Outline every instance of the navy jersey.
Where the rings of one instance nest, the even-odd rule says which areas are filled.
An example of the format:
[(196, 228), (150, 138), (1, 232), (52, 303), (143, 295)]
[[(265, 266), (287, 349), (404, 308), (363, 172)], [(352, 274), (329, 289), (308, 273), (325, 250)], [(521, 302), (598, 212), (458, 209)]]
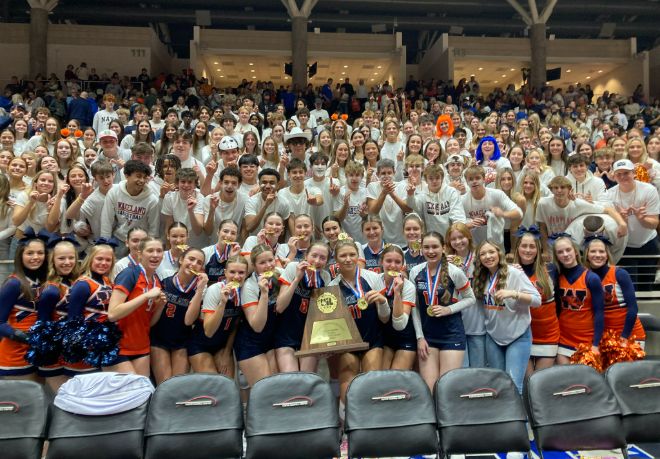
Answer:
[(205, 267), (205, 271), (208, 277), (208, 286), (210, 286), (225, 279), (225, 275), (226, 259), (224, 258), (222, 252), (217, 251), (217, 245), (204, 247), (203, 251), (205, 255), (206, 262)]
[[(358, 297), (351, 287), (342, 281), (342, 277), (340, 276), (331, 281), (330, 285), (339, 285), (344, 299), (344, 303), (349, 310), (357, 326), (363, 340), (369, 344), (369, 348), (379, 347), (383, 347), (383, 325), (378, 316), (376, 305), (372, 303), (368, 305), (367, 309), (363, 310), (357, 306)], [(373, 290), (383, 291), (384, 287), (380, 276), (370, 271), (360, 269), (360, 284), (364, 293)]]
[(185, 291), (183, 291), (176, 285), (175, 280), (178, 278), (175, 275), (162, 280), (162, 291), (166, 297), (166, 303), (156, 324), (151, 327), (150, 333), (151, 345), (157, 347), (162, 347), (168, 349), (177, 349), (184, 348), (191, 334), (192, 326), (185, 325), (185, 317), (189, 303), (197, 291), (196, 287), (197, 279), (193, 278), (192, 284), (188, 286), (182, 286)]
[[(394, 310), (394, 306), (393, 302), (394, 298), (391, 281), (389, 285), (385, 284), (385, 295), (391, 308), (390, 317), (384, 328), (384, 335), (385, 345), (395, 350), (415, 350), (417, 341), (412, 319), (409, 320), (406, 327), (402, 330), (394, 330), (392, 323), (392, 315)], [(416, 295), (414, 284), (409, 279), (404, 279), (404, 283), (401, 295), (403, 304), (413, 308), (415, 307)]]
[(425, 259), (420, 250), (416, 256), (414, 256), (410, 248), (406, 247), (404, 250), (404, 259), (406, 270), (410, 274), (411, 269), (420, 264), (425, 262)]
[(376, 273), (382, 273), (381, 259), (380, 261), (381, 255), (385, 247), (385, 244), (381, 244), (381, 247), (379, 251), (375, 252), (374, 253), (367, 243), (363, 247), (365, 262), (365, 268)]
[[(267, 320), (261, 332), (254, 331), (247, 320), (242, 321), (238, 329), (235, 345), (237, 360), (244, 360), (265, 353), (274, 348), (273, 338), (277, 319), (276, 307), (277, 293), (278, 289), (275, 280), (272, 280), (269, 287), (267, 311)], [(246, 281), (241, 289), (241, 306), (244, 311), (250, 308), (257, 307), (261, 294), (258, 284), (258, 277), (255, 271)]]

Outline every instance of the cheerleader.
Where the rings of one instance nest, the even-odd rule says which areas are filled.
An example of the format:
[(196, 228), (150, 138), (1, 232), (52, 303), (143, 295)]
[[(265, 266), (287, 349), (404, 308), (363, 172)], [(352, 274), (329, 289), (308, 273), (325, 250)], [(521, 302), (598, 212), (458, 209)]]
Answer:
[(179, 260), (182, 255), (188, 248), (188, 238), (189, 234), (187, 226), (183, 223), (174, 221), (167, 229), (166, 235), (168, 244), (170, 249), (164, 252), (163, 259), (156, 272), (159, 278), (162, 279), (173, 276), (179, 269)]
[(240, 300), (245, 319), (239, 326), (234, 347), (239, 367), (247, 379), (249, 386), (253, 386), (257, 381), (277, 372), (277, 367), (273, 349), (273, 338), (276, 322), (276, 304), (278, 285), (279, 271), (276, 267), (277, 263), (274, 249), (269, 244), (259, 244), (252, 249), (250, 257), (254, 272), (245, 282), (244, 286), (240, 290)]
[(612, 260), (608, 247), (611, 243), (603, 236), (585, 238), (584, 264), (601, 279), (604, 292), (604, 329), (612, 330), (620, 334), (622, 340), (625, 344), (632, 334), (636, 340), (643, 343), (645, 339), (645, 332), (638, 317), (638, 307), (636, 299), (635, 289), (629, 274), (625, 269), (615, 266)]
[(425, 231), (425, 227), (424, 223), (418, 214), (414, 213), (410, 213), (403, 219), (403, 233), (407, 242), (406, 246), (403, 250), (406, 271), (409, 273), (412, 268), (424, 262), (424, 257), (421, 251), (421, 237)]
[(362, 220), (362, 232), (367, 241), (362, 247), (365, 259), (365, 269), (378, 273), (382, 273), (381, 256), (386, 246), (387, 246), (383, 240), (383, 223), (379, 216), (369, 214)]
[(311, 295), (315, 289), (322, 288), (330, 283), (330, 275), (324, 270), (329, 256), (329, 248), (325, 243), (315, 242), (308, 248), (303, 261), (289, 263), (279, 277), (280, 289), (277, 299), (276, 310), (279, 315), (275, 335), (275, 354), (280, 372), (306, 371), (317, 372), (318, 368), (318, 357), (310, 356), (298, 358), (293, 354), (300, 349)]
[[(463, 271), (449, 263), (443, 251), (443, 237), (437, 232), (427, 232), (422, 239), (422, 251), (426, 261), (411, 270), (410, 279), (415, 284), (422, 334), (418, 333), (417, 341), (420, 374), (432, 391), (437, 380), (448, 371), (462, 367), (466, 345), (464, 326), (459, 312), (473, 304), (475, 300), (469, 280)], [(460, 293), (461, 300), (452, 303), (452, 298), (455, 292)]]
[(560, 336), (557, 360), (557, 364), (567, 364), (579, 343), (591, 344), (593, 353), (599, 354), (598, 346), (600, 342), (604, 328), (604, 293), (602, 283), (599, 277), (579, 263), (579, 249), (570, 237), (561, 235), (554, 243), (553, 250), (559, 274), (557, 297), (559, 302), (559, 316)]
[(0, 290), (0, 348), (0, 376), (10, 379), (36, 379), (36, 368), (25, 360), (25, 354), (28, 349), (26, 332), (34, 325), (37, 320), (49, 320), (49, 311), (38, 310), (37, 305), (41, 288), (47, 278), (46, 245), (47, 236), (35, 234), (32, 228), (28, 227), (19, 241), (14, 261), (14, 272), (9, 276)]
[(166, 302), (165, 294), (161, 290), (161, 282), (156, 274), (156, 270), (162, 261), (164, 251), (162, 241), (152, 237), (148, 237), (140, 243), (136, 266), (124, 270), (117, 275), (109, 306), (108, 319), (113, 322), (117, 322), (123, 334), (119, 346), (119, 356), (114, 365), (110, 366), (107, 370), (125, 373), (133, 373), (146, 376), (150, 376), (150, 342), (149, 335), (150, 329), (158, 319)]
[(299, 262), (305, 259), (305, 255), (311, 244), (314, 231), (314, 224), (312, 218), (306, 214), (298, 214), (293, 220), (293, 227), (290, 232), (294, 235), (289, 238), (287, 245), (288, 247), (288, 261), (292, 261)]
[(200, 314), (202, 299), (208, 278), (204, 271), (205, 257), (202, 250), (194, 248), (188, 248), (181, 254), (177, 263), (179, 268), (174, 275), (166, 278), (162, 282), (162, 289), (167, 301), (157, 322), (151, 327), (150, 338), (153, 374), (157, 385), (173, 376), (187, 373), (189, 369), (188, 362), (188, 356), (186, 348), (191, 335), (192, 327)]
[(235, 373), (233, 346), (241, 314), (240, 292), (248, 273), (248, 261), (240, 255), (233, 255), (225, 260), (223, 270), (223, 279), (208, 287), (204, 295), (201, 317), (194, 326), (191, 339), (188, 344), (188, 355), (193, 371), (197, 373), (219, 373), (234, 379)]
[[(78, 265), (77, 243), (74, 237), (61, 237), (54, 235), (47, 242), (48, 256), (48, 278), (40, 296), (39, 307), (50, 311), (49, 318), (56, 321), (65, 320), (67, 315), (70, 287), (79, 276)], [(68, 379), (64, 372), (64, 365), (62, 360), (61, 362), (43, 367), (39, 367), (38, 375), (46, 377), (46, 382), (55, 394), (60, 386)]]
[[(265, 244), (272, 248), (278, 266), (286, 265), (288, 255), (290, 248), (286, 245), (278, 242), (285, 229), (283, 216), (276, 212), (271, 212), (264, 217), (264, 227), (258, 232), (256, 236), (249, 236), (245, 241), (240, 254), (245, 257), (251, 264), (251, 252), (254, 247), (261, 244)], [(249, 272), (253, 271), (253, 267), (250, 263)]]
[(414, 364), (417, 346), (416, 335), (412, 320), (409, 320), (416, 301), (414, 284), (403, 276), (405, 269), (405, 257), (403, 251), (397, 246), (391, 245), (383, 249), (381, 257), (381, 263), (383, 272), (380, 276), (385, 287), (385, 296), (392, 310), (390, 318), (384, 329), (384, 339), (383, 356), (381, 368), (386, 369), (411, 370)]
[[(108, 318), (109, 305), (113, 287), (109, 277), (112, 271), (115, 262), (114, 249), (119, 244), (113, 239), (100, 238), (94, 241), (94, 245), (88, 249), (88, 253), (80, 268), (81, 275), (73, 284), (70, 289), (67, 307), (67, 321), (82, 318), (87, 321), (106, 322)], [(96, 371), (100, 369), (83, 363), (71, 363), (64, 361), (65, 374), (71, 376)]]
[(476, 250), (477, 255), (474, 271), (474, 288), (479, 301), (484, 306), (486, 321), (486, 353), (489, 366), (503, 370), (510, 374), (520, 394), (522, 394), (523, 381), (531, 352), (531, 322), (530, 307), (538, 307), (541, 303), (541, 297), (524, 272), (518, 269), (509, 269), (501, 247), (487, 240), (479, 244)]
[[(323, 235), (330, 249), (330, 252), (327, 267), (331, 277), (333, 280), (339, 273), (339, 266), (335, 259), (335, 248), (339, 240), (345, 240), (350, 238), (347, 233), (343, 232), (340, 220), (333, 216), (326, 216), (322, 222), (322, 229)], [(361, 245), (357, 246), (359, 254), (358, 263), (361, 268), (365, 268), (365, 257)]]
[[(466, 335), (466, 344), (467, 350), (464, 361), (464, 367), (481, 368), (486, 368), (486, 343), (485, 317), (482, 307), (467, 307), (460, 312)], [(447, 254), (454, 264), (462, 270), (472, 284), (474, 269), (474, 248), (471, 231), (464, 223), (457, 222), (450, 226), (445, 237)]]
[(148, 237), (147, 231), (137, 227), (133, 227), (128, 232), (125, 244), (129, 252), (127, 256), (122, 258), (115, 263), (111, 275), (111, 279), (113, 279), (122, 271), (128, 267), (136, 267), (139, 263), (138, 258), (140, 243)]
[(386, 323), (390, 317), (390, 308), (385, 297), (382, 292), (384, 288), (381, 277), (373, 272), (359, 267), (358, 262), (359, 253), (356, 244), (351, 240), (342, 240), (337, 243), (335, 250), (335, 255), (339, 268), (339, 275), (331, 281), (330, 286), (340, 286), (345, 305), (350, 311), (360, 333), (362, 340), (369, 344), (369, 350), (358, 353), (344, 353), (339, 356), (339, 365), (340, 399), (344, 403), (346, 392), (351, 381), (358, 373), (381, 369), (383, 340), (382, 323)]
[(233, 220), (227, 219), (221, 221), (217, 232), (218, 239), (216, 244), (204, 248), (203, 251), (206, 260), (205, 271), (208, 277), (208, 285), (210, 286), (225, 279), (225, 270), (227, 259), (234, 257), (240, 254), (241, 246), (236, 242), (238, 235), (238, 226)]
[(515, 247), (514, 256), (515, 263), (520, 264), (525, 273), (541, 296), (541, 306), (530, 310), (531, 314), (531, 327), (532, 339), (531, 356), (527, 368), (527, 376), (535, 371), (553, 366), (556, 359), (560, 333), (556, 307), (554, 279), (556, 279), (556, 267), (552, 264), (544, 264), (541, 254), (540, 231), (536, 225), (528, 228), (521, 226), (516, 235), (517, 242)]

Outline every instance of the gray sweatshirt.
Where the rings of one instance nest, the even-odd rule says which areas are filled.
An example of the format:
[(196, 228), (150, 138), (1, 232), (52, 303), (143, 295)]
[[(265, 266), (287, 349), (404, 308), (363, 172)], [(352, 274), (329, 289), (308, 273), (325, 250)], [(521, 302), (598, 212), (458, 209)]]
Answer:
[(125, 241), (129, 230), (134, 227), (143, 228), (150, 236), (157, 236), (159, 228), (159, 199), (151, 191), (149, 187), (145, 186), (141, 193), (136, 196), (132, 196), (127, 192), (125, 180), (119, 184), (112, 187), (106, 196), (101, 217), (101, 236), (106, 237), (112, 236), (121, 241)]

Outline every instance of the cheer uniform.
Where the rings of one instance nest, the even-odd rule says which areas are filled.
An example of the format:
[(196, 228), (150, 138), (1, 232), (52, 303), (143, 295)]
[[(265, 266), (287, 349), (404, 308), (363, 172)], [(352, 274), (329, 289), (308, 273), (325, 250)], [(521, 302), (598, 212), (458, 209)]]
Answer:
[(523, 270), (540, 295), (541, 295), (541, 307), (531, 309), (532, 348), (531, 353), (531, 357), (549, 357), (554, 358), (557, 354), (558, 345), (560, 337), (560, 330), (555, 298), (553, 281), (556, 277), (556, 268), (551, 264), (547, 265), (546, 269), (548, 273), (552, 295), (548, 296), (543, 295), (543, 289), (538, 283), (538, 279), (534, 271), (534, 264), (522, 265)]
[[(70, 288), (68, 297), (67, 320), (72, 320), (76, 318), (82, 317), (86, 320), (93, 320), (99, 322), (103, 322), (107, 321), (107, 314), (113, 286), (108, 277), (93, 273), (91, 277), (85, 276), (81, 276)], [(82, 362), (76, 363), (69, 363), (65, 361), (64, 366), (65, 374), (73, 376), (93, 371), (97, 371), (97, 369)]]
[(604, 296), (602, 284), (598, 276), (581, 265), (577, 265), (560, 274), (558, 288), (556, 293), (560, 307), (559, 321), (560, 331), (560, 336), (558, 353), (569, 357), (573, 354), (578, 344), (584, 343), (598, 347), (603, 332), (604, 324)]
[[(237, 360), (242, 361), (266, 353), (274, 348), (274, 342), (273, 342), (277, 316), (275, 309), (277, 296), (276, 285), (277, 279), (271, 278), (269, 282), (269, 286), (267, 310), (267, 319), (263, 329), (260, 333), (253, 330), (246, 319), (240, 325), (238, 329), (234, 346)], [(240, 292), (242, 310), (244, 311), (252, 307), (258, 307), (259, 299), (261, 295), (260, 288), (258, 284), (258, 276), (255, 272), (246, 280)]]
[(636, 341), (645, 341), (645, 332), (640, 321), (637, 317), (637, 306), (635, 290), (628, 272), (624, 269), (613, 266), (605, 265), (601, 267), (593, 270), (601, 279), (604, 292), (604, 328), (613, 330), (620, 333), (623, 338), (627, 338), (634, 334)]
[[(322, 288), (330, 283), (330, 276), (325, 270), (317, 270), (312, 273), (306, 270), (303, 278), (298, 283), (287, 307), (278, 317), (274, 341), (274, 348), (290, 347), (295, 350), (299, 350), (301, 345), (310, 300), (313, 290), (318, 288)], [(297, 273), (296, 269), (299, 263), (297, 262), (289, 262), (279, 278), (279, 284), (288, 286), (293, 283)]]
[[(188, 356), (191, 356), (202, 353), (208, 353), (212, 355), (225, 348), (232, 333), (237, 327), (241, 318), (242, 313), (240, 305), (240, 295), (234, 298), (230, 297), (224, 307), (223, 317), (217, 330), (212, 337), (206, 337), (204, 329), (203, 321), (201, 317), (195, 324), (187, 348)], [(220, 303), (221, 291), (225, 286), (226, 282), (224, 280), (218, 282), (207, 288), (204, 297), (201, 312), (204, 316), (215, 313)]]
[(181, 285), (177, 274), (162, 280), (162, 290), (166, 297), (167, 301), (162, 311), (159, 319), (150, 330), (150, 343), (152, 347), (156, 347), (171, 351), (186, 348), (187, 343), (191, 335), (192, 327), (185, 324), (185, 317), (189, 303), (197, 291), (197, 277), (194, 277), (187, 286)]
[(373, 272), (365, 269), (357, 268), (355, 278), (358, 282), (355, 289), (349, 285), (343, 279), (341, 275), (338, 276), (330, 282), (329, 286), (334, 286), (339, 285), (344, 299), (344, 303), (351, 313), (363, 340), (369, 344), (369, 349), (378, 348), (383, 348), (383, 336), (382, 323), (378, 317), (377, 306), (374, 304), (370, 304), (363, 310), (358, 307), (358, 298), (363, 297), (365, 293), (374, 290), (383, 292), (385, 287), (380, 276)]
[[(150, 351), (150, 324), (155, 308), (153, 299), (145, 302), (127, 316), (118, 321), (118, 325), (123, 334), (119, 344), (119, 357), (116, 363), (132, 360), (148, 355)], [(136, 266), (127, 268), (118, 274), (115, 280), (114, 289), (120, 290), (127, 295), (125, 303), (157, 287), (161, 288), (161, 283), (155, 273), (149, 280), (144, 269), (140, 264)]]
[[(408, 320), (406, 327), (400, 331), (394, 329), (392, 321), (394, 293), (392, 289), (392, 280), (389, 285), (385, 285), (384, 274), (381, 274), (381, 280), (385, 286), (385, 290), (384, 294), (388, 301), (392, 312), (388, 321), (384, 327), (384, 345), (396, 351), (399, 350), (416, 351), (417, 347), (417, 342), (416, 335), (412, 320)], [(403, 288), (401, 293), (401, 297), (403, 304), (414, 308), (416, 299), (415, 285), (409, 280), (404, 278)]]
[(29, 350), (29, 345), (15, 340), (11, 338), (15, 330), (26, 332), (39, 320), (49, 320), (48, 311), (44, 313), (38, 310), (37, 304), (39, 297), (39, 283), (30, 280), (30, 287), (34, 300), (24, 298), (20, 288), (20, 280), (13, 274), (8, 277), (0, 292), (0, 376), (28, 375), (35, 372), (36, 368), (25, 360), (25, 353)]
[[(436, 275), (431, 276), (427, 268), (426, 262), (411, 269), (410, 278), (415, 286), (423, 334), (429, 346), (444, 350), (466, 350), (466, 337), (461, 315), (456, 313), (473, 304), (473, 298), (465, 298), (453, 303), (451, 298), (457, 293), (461, 293), (470, 289), (470, 283), (463, 271), (452, 264), (448, 263), (448, 280), (447, 285), (441, 285), (441, 267), (438, 263)], [(432, 317), (428, 315), (427, 308), (433, 304), (451, 307), (452, 314), (441, 317)], [(449, 292), (450, 300), (443, 303), (441, 299), (445, 291)]]
[[(48, 320), (56, 321), (65, 320), (68, 313), (68, 296), (70, 289), (70, 284), (68, 279), (62, 279), (62, 283), (47, 282), (41, 293), (38, 305), (38, 309), (43, 309), (49, 318)], [(38, 375), (45, 377), (52, 377), (64, 374), (64, 362), (61, 357), (58, 362), (51, 365), (38, 367)]]

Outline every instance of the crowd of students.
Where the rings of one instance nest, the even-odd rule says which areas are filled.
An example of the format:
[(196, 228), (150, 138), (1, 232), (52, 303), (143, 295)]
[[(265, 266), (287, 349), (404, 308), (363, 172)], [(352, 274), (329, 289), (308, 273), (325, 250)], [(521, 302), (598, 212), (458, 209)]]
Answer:
[[(657, 128), (621, 126), (617, 102), (605, 111), (582, 104), (582, 92), (569, 101), (552, 96), (539, 112), (519, 107), (484, 112), (481, 108), (417, 96), (412, 102), (385, 87), (386, 107), (365, 107), (350, 124), (340, 115), (328, 115), (328, 98), (315, 99), (312, 111), (302, 98), (294, 116), (287, 118), (285, 107), (274, 103), (263, 109), (265, 95), (242, 97), (215, 109), (203, 106), (193, 111), (135, 104), (129, 120), (118, 117), (115, 95), (106, 93), (90, 127), (69, 119), (65, 128), (43, 107), (29, 114), (21, 104), (11, 108), (12, 126), (0, 133), (0, 258), (14, 260), (13, 269), (0, 290), (0, 376), (43, 379), (55, 389), (73, 375), (101, 369), (60, 358), (59, 364), (37, 367), (25, 360), (31, 326), (36, 322), (77, 319), (116, 323), (122, 333), (117, 357), (101, 368), (153, 376), (156, 382), (190, 371), (236, 375), (235, 363), (251, 385), (274, 372), (318, 371), (318, 357), (297, 357), (313, 290), (336, 284), (369, 350), (328, 357), (331, 376), (339, 381), (342, 401), (350, 380), (360, 371), (417, 368), (430, 388), (443, 373), (465, 365), (505, 368), (521, 391), (525, 374), (555, 364), (565, 364), (579, 344), (589, 344), (596, 353), (604, 330), (613, 329), (625, 340), (645, 341), (637, 315), (635, 289), (651, 288), (655, 278), (658, 251), (660, 140)], [(623, 256), (635, 272), (636, 288), (628, 272), (615, 264)]]

